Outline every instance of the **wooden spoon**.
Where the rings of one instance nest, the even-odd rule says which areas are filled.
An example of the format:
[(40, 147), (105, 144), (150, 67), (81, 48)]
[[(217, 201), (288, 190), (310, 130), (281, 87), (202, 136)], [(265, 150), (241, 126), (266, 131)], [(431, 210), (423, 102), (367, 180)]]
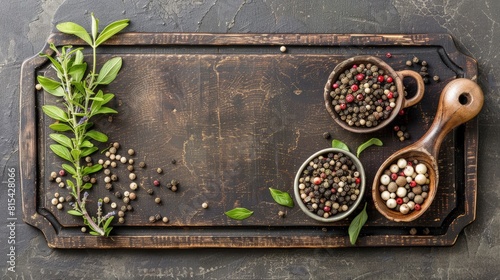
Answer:
[[(483, 105), (484, 99), (483, 92), (477, 84), (469, 79), (460, 78), (452, 81), (446, 85), (441, 94), (435, 118), (431, 126), (424, 136), (411, 145), (400, 150), (392, 155), (382, 164), (377, 173), (373, 182), (372, 196), (376, 209), (388, 219), (397, 222), (409, 222), (414, 220), (421, 216), (430, 206), (436, 194), (439, 178), (437, 159), (441, 143), (445, 137), (453, 128), (474, 118), (480, 111)], [(430, 182), (429, 187), (428, 196), (422, 204), (420, 210), (414, 210), (406, 215), (387, 207), (385, 202), (382, 198), (379, 190), (380, 178), (391, 164), (395, 163), (399, 158), (403, 158), (408, 161), (416, 159), (427, 166), (428, 177)]]

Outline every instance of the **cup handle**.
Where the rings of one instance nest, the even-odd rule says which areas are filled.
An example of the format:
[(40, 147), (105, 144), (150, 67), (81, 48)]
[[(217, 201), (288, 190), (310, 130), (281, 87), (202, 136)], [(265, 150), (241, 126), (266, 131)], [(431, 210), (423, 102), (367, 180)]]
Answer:
[(407, 77), (411, 77), (415, 79), (417, 83), (417, 91), (415, 95), (412, 98), (408, 99), (404, 99), (403, 109), (404, 108), (410, 107), (418, 103), (423, 98), (425, 89), (424, 82), (420, 74), (412, 70), (402, 70), (397, 72), (402, 78)]

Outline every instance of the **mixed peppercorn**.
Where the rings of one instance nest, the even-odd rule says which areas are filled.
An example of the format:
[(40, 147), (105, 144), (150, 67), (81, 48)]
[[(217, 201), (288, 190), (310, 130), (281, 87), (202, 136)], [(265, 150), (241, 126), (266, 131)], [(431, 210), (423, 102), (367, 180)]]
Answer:
[(360, 192), (361, 178), (356, 166), (350, 158), (343, 153), (337, 152), (319, 156), (311, 160), (304, 169), (299, 179), (299, 193), (302, 201), (309, 211), (314, 213), (320, 217), (327, 218), (349, 210), (351, 205), (358, 199)]
[(348, 69), (339, 75), (338, 80), (333, 83), (330, 94), (332, 106), (340, 119), (350, 126), (361, 127), (375, 127), (390, 117), (391, 113), (396, 106), (396, 102), (399, 96), (394, 81), (394, 77), (389, 75), (377, 65), (369, 63), (365, 64), (353, 65)]
[(381, 177), (379, 188), (381, 198), (385, 201), (387, 207), (403, 214), (407, 214), (413, 211), (419, 211), (423, 202), (424, 202), (428, 195), (429, 187), (429, 177), (427, 165), (416, 160), (411, 161), (403, 158), (400, 158), (387, 169)]

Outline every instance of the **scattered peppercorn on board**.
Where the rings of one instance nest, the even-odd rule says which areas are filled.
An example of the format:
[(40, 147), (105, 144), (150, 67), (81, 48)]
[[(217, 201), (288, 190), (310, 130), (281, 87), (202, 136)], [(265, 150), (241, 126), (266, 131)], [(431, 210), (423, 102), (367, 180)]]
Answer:
[[(318, 150), (330, 147), (332, 139), (342, 140), (353, 151), (362, 143), (373, 137), (381, 139), (385, 145), (367, 149), (359, 157), (365, 168), (367, 189), (361, 205), (367, 202), (368, 221), (361, 231), (356, 246), (452, 246), (461, 230), (475, 219), (477, 184), (477, 118), (461, 126), (447, 136), (442, 145), (439, 156), (440, 185), (435, 199), (429, 210), (417, 220), (409, 223), (390, 222), (375, 210), (371, 196), (371, 188), (374, 176), (381, 163), (393, 153), (419, 139), (432, 123), (441, 90), (450, 81), (459, 76), (476, 80), (477, 68), (475, 60), (459, 52), (450, 36), (445, 34), (388, 35), (286, 34), (127, 33), (123, 33), (108, 41), (99, 55), (108, 58), (119, 54), (124, 60), (118, 79), (104, 90), (117, 95), (111, 106), (119, 113), (95, 120), (95, 126), (108, 134), (110, 141), (121, 143), (117, 153), (134, 161), (134, 176), (129, 176), (130, 168), (120, 163), (110, 170), (116, 177), (111, 190), (106, 189), (102, 172), (96, 176), (97, 183), (90, 192), (89, 210), (95, 212), (98, 197), (108, 197), (109, 203), (104, 203), (104, 211), (110, 211), (112, 201), (119, 207), (125, 204), (115, 193), (131, 192), (130, 183), (136, 182), (135, 198), (124, 215), (124, 223), (113, 222), (112, 238), (95, 237), (81, 232), (81, 221), (65, 213), (71, 208), (66, 202), (60, 209), (51, 203), (55, 195), (66, 196), (68, 191), (48, 179), (61, 163), (48, 148), (52, 140), (48, 137), (51, 121), (41, 113), (41, 105), (56, 103), (54, 98), (35, 88), (37, 75), (52, 75), (48, 60), (38, 56), (26, 60), (22, 67), (20, 109), (21, 118), (20, 141), (21, 176), (24, 221), (42, 231), (50, 247), (59, 248), (185, 248), (208, 247), (350, 247), (347, 226), (362, 207), (344, 221), (325, 224), (307, 217), (296, 204), (293, 208), (278, 205), (271, 196), (269, 187), (293, 194), (293, 180), (302, 162)], [(420, 66), (407, 66), (406, 62), (416, 57), (427, 62), (426, 69), (430, 76), (423, 99), (381, 130), (367, 134), (351, 133), (339, 127), (328, 114), (323, 99), (324, 86), (333, 68), (343, 60), (356, 55), (371, 55), (380, 58), (396, 70), (411, 69), (419, 72)], [(82, 42), (68, 35), (52, 34), (48, 40), (57, 46), (66, 45), (80, 46)], [(223, 213), (241, 206), (254, 212), (251, 216), (241, 221), (231, 219)], [(411, 138), (397, 136), (393, 126), (404, 126)], [(416, 85), (405, 78), (405, 85), (410, 97)], [(166, 187), (172, 179), (178, 182), (176, 192)], [(107, 159), (104, 154), (95, 153), (92, 160)], [(136, 150), (133, 156), (126, 154), (129, 148)], [(51, 53), (47, 45), (41, 52)]]

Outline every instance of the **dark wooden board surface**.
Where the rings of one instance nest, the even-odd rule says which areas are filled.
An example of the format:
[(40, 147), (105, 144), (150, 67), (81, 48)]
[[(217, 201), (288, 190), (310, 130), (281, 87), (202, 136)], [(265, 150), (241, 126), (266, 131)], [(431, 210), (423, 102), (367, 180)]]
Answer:
[[(127, 33), (116, 37), (99, 52), (103, 58), (119, 55), (123, 57), (124, 65), (116, 81), (104, 90), (117, 94), (112, 106), (120, 112), (111, 119), (104, 117), (96, 121), (97, 127), (110, 135), (110, 139), (136, 151), (136, 162), (145, 160), (147, 168), (137, 170), (138, 181), (143, 186), (137, 191), (138, 199), (132, 203), (135, 210), (126, 214), (126, 224), (116, 225), (113, 238), (105, 239), (81, 234), (79, 221), (49, 204), (54, 192), (65, 192), (47, 180), (50, 172), (58, 169), (60, 162), (47, 148), (50, 143), (48, 125), (52, 122), (41, 113), (41, 105), (54, 103), (56, 99), (35, 90), (35, 75), (51, 73), (47, 61), (39, 56), (28, 60), (23, 65), (21, 84), (21, 144), (23, 212), (25, 221), (41, 229), (51, 247), (68, 248), (85, 248), (254, 247), (348, 247), (347, 226), (354, 215), (345, 221), (329, 224), (314, 221), (301, 212), (298, 205), (291, 209), (277, 205), (271, 198), (268, 188), (272, 187), (293, 193), (293, 179), (301, 163), (311, 154), (331, 145), (322, 135), (326, 130), (336, 139), (346, 142), (352, 150), (371, 137), (379, 137), (385, 146), (367, 149), (360, 158), (366, 169), (368, 187), (364, 199), (368, 203), (369, 219), (358, 240), (359, 246), (391, 246), (452, 245), (463, 228), (475, 219), (477, 142), (477, 120), (472, 121), (458, 128), (448, 136), (442, 145), (439, 157), (440, 184), (436, 198), (428, 212), (414, 222), (403, 224), (388, 221), (374, 209), (369, 190), (378, 166), (392, 153), (420, 138), (432, 121), (441, 89), (455, 77), (476, 78), (476, 61), (458, 52), (450, 36), (439, 34), (395, 35), (276, 34), (217, 34)], [(389, 126), (378, 132), (363, 135), (347, 132), (336, 125), (324, 109), (323, 88), (328, 76), (338, 62), (359, 54), (374, 55), (384, 60), (396, 70), (407, 69), (404, 62), (415, 55), (429, 62), (429, 73), (440, 75), (441, 81), (427, 84), (423, 100), (394, 122), (406, 124), (413, 138), (402, 143), (397, 139)], [(245, 207), (255, 211), (253, 216), (241, 222), (228, 219), (223, 213), (235, 207)], [(120, 179), (114, 185), (114, 190), (128, 190), (129, 181), (125, 165), (119, 165), (114, 171)], [(155, 179), (165, 182), (176, 178), (180, 183), (179, 191), (174, 193), (163, 187), (157, 188), (151, 183)], [(60, 34), (54, 34), (49, 40), (58, 45), (71, 44), (77, 47), (81, 42)], [(102, 173), (98, 178), (99, 183), (91, 192), (91, 197), (114, 196), (103, 187)], [(158, 213), (171, 219), (168, 224), (148, 222), (148, 217)], [(152, 201), (156, 195), (163, 199), (159, 206)], [(287, 212), (286, 218), (277, 217), (279, 209)], [(146, 194), (146, 188), (154, 188), (155, 196)], [(412, 85), (410, 80), (404, 80), (411, 95)], [(408, 234), (411, 227), (417, 228), (417, 235)], [(201, 209), (202, 202), (209, 203), (209, 209)], [(288, 47), (284, 54), (279, 51), (281, 45)], [(159, 175), (154, 170), (163, 167), (164, 173)], [(385, 58), (386, 52), (391, 52), (393, 57)]]

